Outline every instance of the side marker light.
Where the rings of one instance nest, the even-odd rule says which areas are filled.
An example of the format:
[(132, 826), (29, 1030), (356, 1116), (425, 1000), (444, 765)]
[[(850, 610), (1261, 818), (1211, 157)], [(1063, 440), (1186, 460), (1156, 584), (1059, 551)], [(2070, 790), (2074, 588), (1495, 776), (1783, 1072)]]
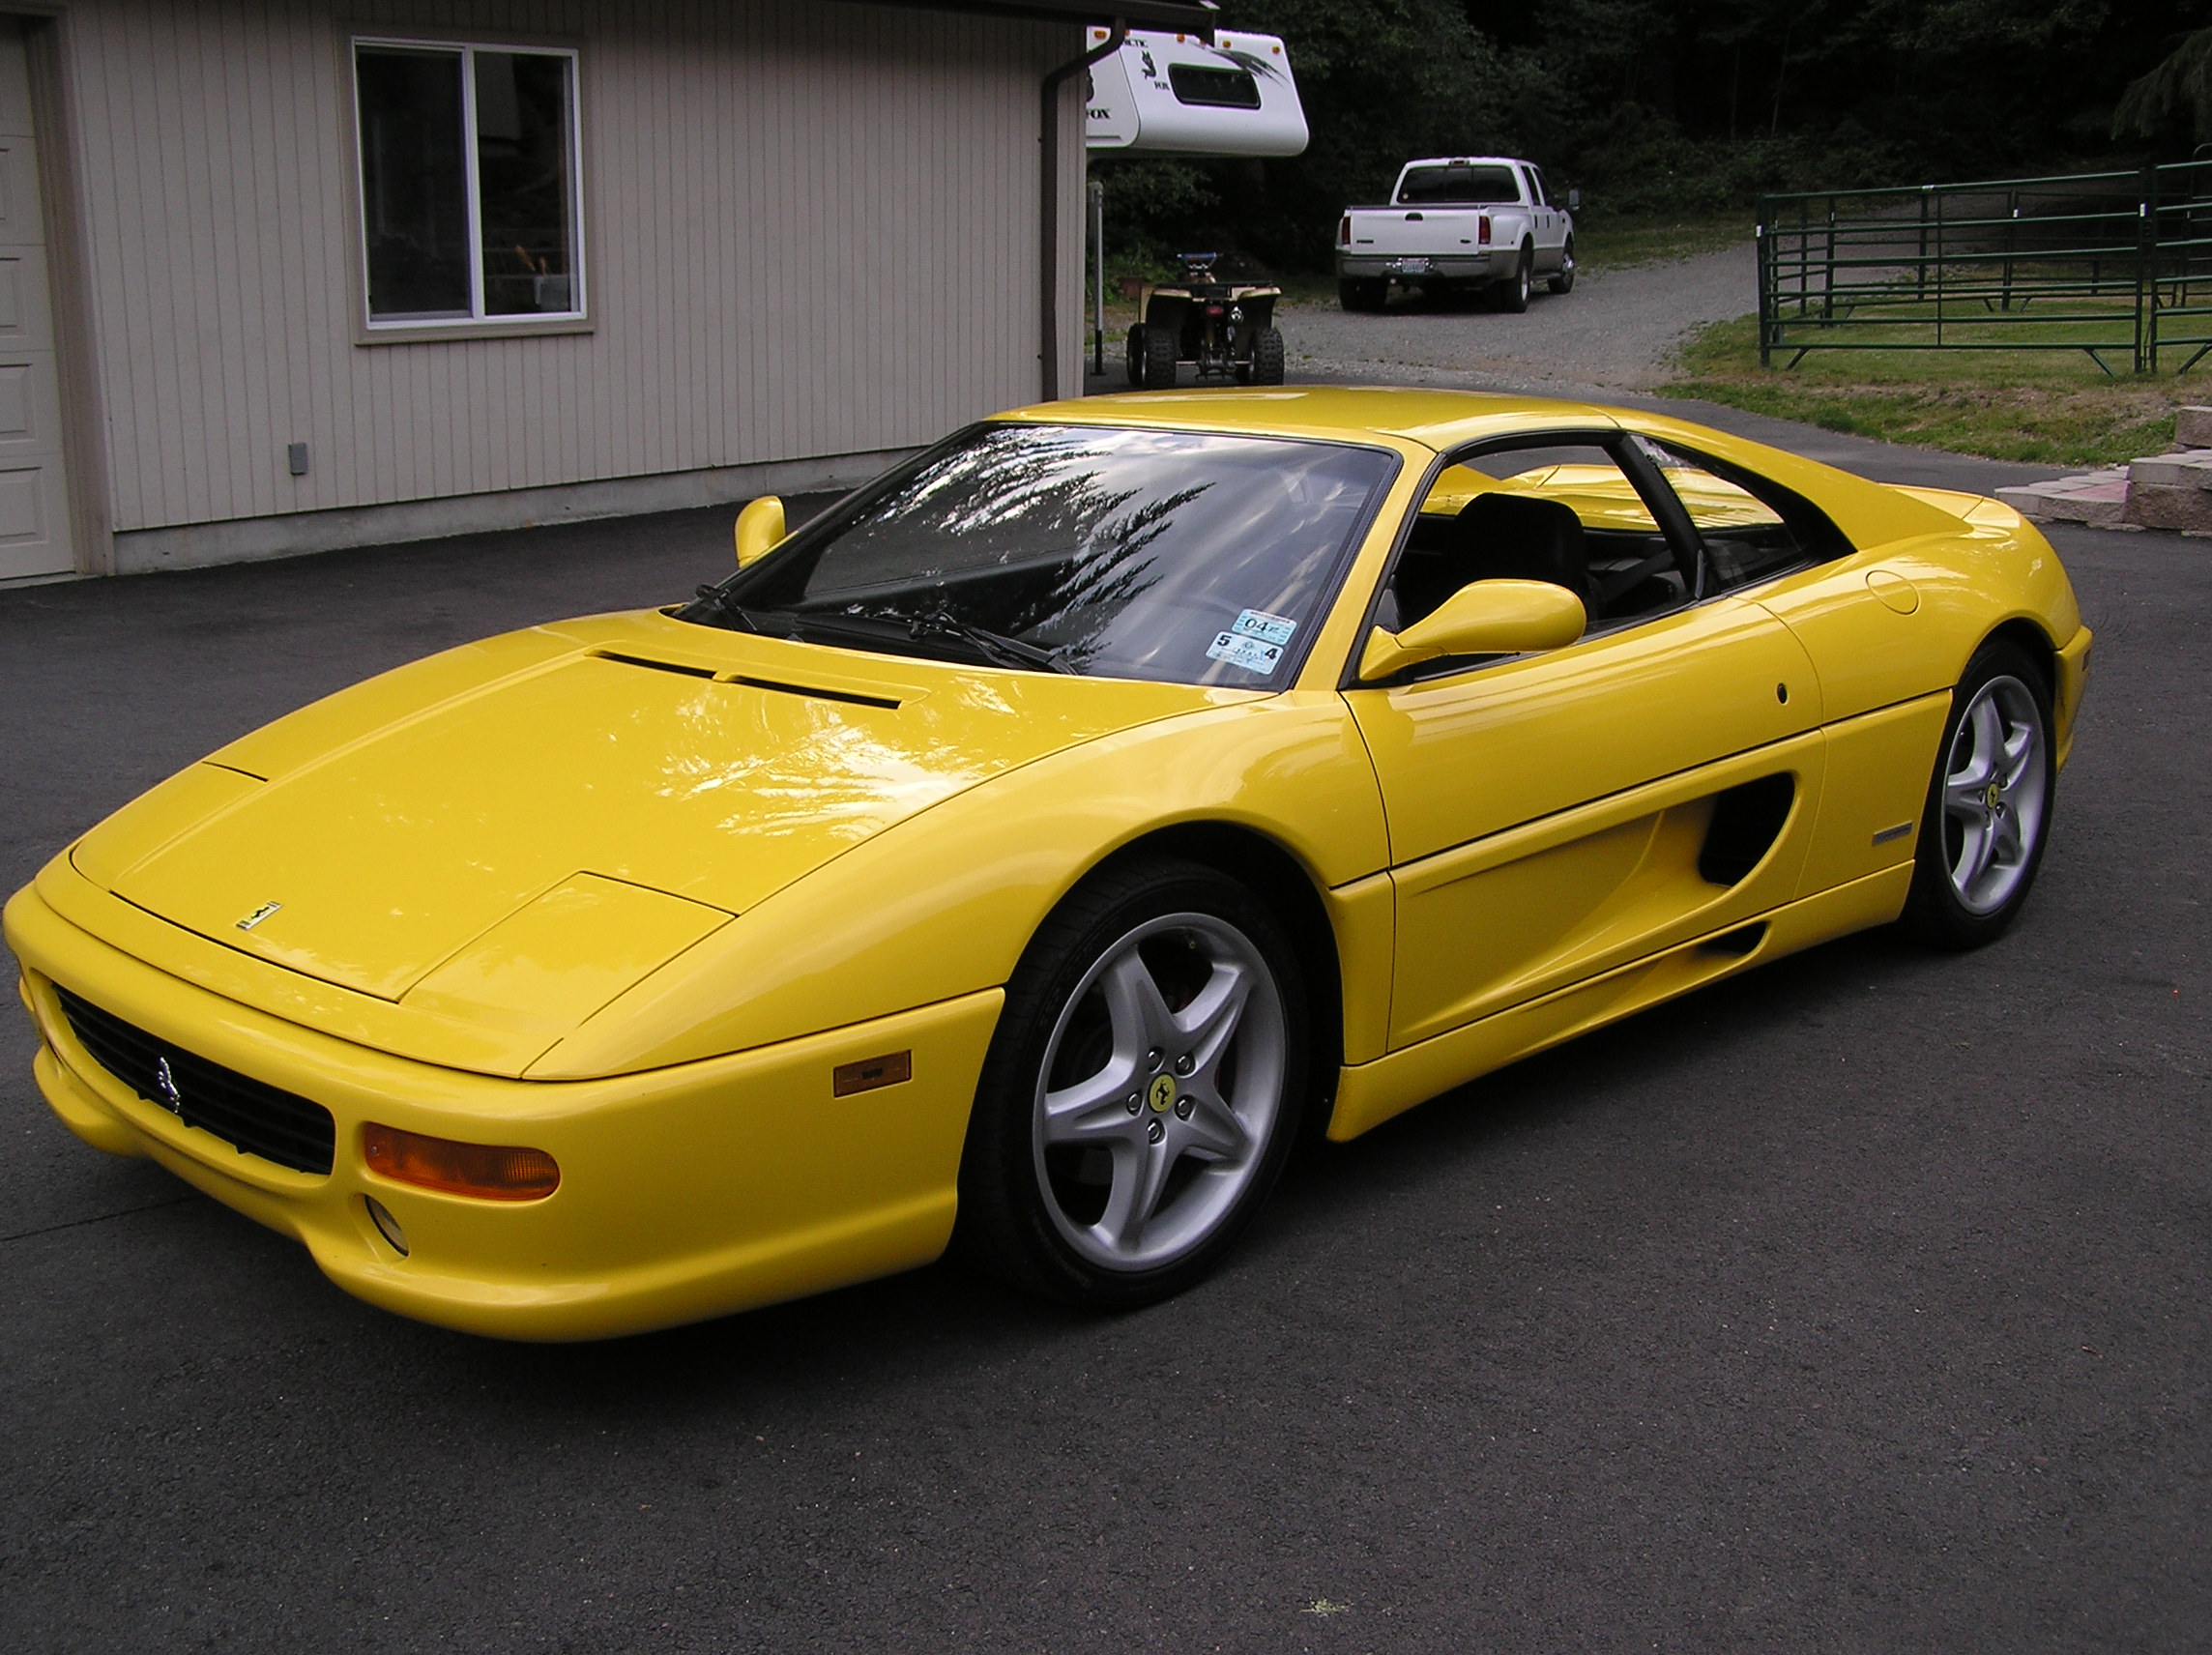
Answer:
[(363, 1128), (362, 1150), (367, 1167), (381, 1176), (429, 1189), (486, 1200), (519, 1202), (540, 1200), (552, 1194), (560, 1183), (560, 1171), (552, 1156), (536, 1148), (467, 1144), (369, 1123)]
[(911, 1049), (836, 1066), (832, 1075), (832, 1091), (834, 1096), (843, 1096), (907, 1082), (912, 1077), (912, 1058)]

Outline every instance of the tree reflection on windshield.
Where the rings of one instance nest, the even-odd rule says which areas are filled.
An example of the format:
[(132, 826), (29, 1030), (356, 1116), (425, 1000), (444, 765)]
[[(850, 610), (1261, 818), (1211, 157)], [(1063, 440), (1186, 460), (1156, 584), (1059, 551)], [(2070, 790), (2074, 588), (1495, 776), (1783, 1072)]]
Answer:
[[(976, 427), (889, 478), (800, 534), (685, 616), (713, 623), (733, 603), (772, 631), (779, 616), (805, 636), (834, 641), (827, 625), (927, 612), (1045, 651), (1078, 671), (1105, 676), (1274, 688), (1286, 683), (1353, 533), (1397, 464), (1394, 454), (1348, 445), (1130, 428), (1008, 424)], [(934, 634), (882, 645), (932, 652), (959, 647)]]

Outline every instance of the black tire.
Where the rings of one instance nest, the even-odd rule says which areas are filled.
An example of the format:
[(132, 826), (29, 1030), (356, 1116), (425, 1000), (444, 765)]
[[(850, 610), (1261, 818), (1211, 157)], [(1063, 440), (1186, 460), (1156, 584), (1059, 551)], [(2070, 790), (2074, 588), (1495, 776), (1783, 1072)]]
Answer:
[[(1973, 656), (1956, 687), (1927, 792), (1915, 850), (1913, 880), (1901, 924), (1908, 935), (1933, 947), (1961, 950), (1982, 946), (2004, 935), (2026, 903), (2048, 840), (2056, 778), (2051, 690), (2046, 668), (2019, 644), (2003, 639), (1990, 641)], [(2017, 759), (2010, 755), (2016, 739), (2024, 748)]]
[[(954, 1252), (975, 1266), (1032, 1292), (1096, 1310), (1131, 1309), (1179, 1292), (1209, 1272), (1229, 1251), (1280, 1175), (1314, 1096), (1305, 992), (1295, 951), (1275, 915), (1244, 886), (1204, 864), (1164, 858), (1106, 868), (1076, 889), (1040, 927), (1015, 971), (983, 1068), (961, 1162)], [(1157, 1018), (1196, 1017), (1209, 1000), (1236, 1008), (1191, 1034)], [(1048, 1094), (1070, 1100), (1048, 1134)], [(1230, 994), (1225, 961), (1247, 988), (1241, 1001)], [(1107, 983), (1134, 985), (1109, 1003)]]
[(1178, 340), (1175, 331), (1165, 327), (1148, 326), (1146, 330), (1144, 385), (1147, 390), (1166, 390), (1175, 388), (1178, 372)]
[(1576, 268), (1573, 240), (1571, 234), (1566, 240), (1562, 248), (1562, 262), (1560, 270), (1548, 278), (1549, 291), (1555, 295), (1564, 295), (1571, 292), (1575, 283)]
[(1259, 385), (1282, 385), (1285, 377), (1285, 344), (1280, 331), (1270, 326), (1258, 331), (1254, 337), (1250, 369), (1250, 382)]
[(1347, 312), (1369, 313), (1382, 310), (1386, 305), (1388, 285), (1386, 280), (1368, 278), (1339, 279), (1340, 306)]
[(1132, 388), (1143, 389), (1145, 385), (1147, 339), (1148, 331), (1144, 323), (1136, 323), (1131, 326), (1126, 336), (1125, 365), (1128, 382)]
[(1499, 310), (1509, 313), (1526, 313), (1529, 304), (1532, 290), (1533, 248), (1531, 244), (1524, 243), (1513, 274), (1498, 285), (1497, 292), (1497, 305)]

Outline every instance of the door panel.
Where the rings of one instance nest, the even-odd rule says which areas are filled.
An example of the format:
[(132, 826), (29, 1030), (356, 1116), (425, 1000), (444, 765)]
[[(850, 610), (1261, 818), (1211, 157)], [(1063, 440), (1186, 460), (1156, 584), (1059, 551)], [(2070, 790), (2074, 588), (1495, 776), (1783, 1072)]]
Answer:
[[(1692, 772), (1819, 728), (1820, 706), (1811, 663), (1787, 628), (1755, 603), (1724, 598), (1557, 652), (1507, 660), (1438, 681), (1347, 692), (1382, 785), (1399, 887), (1397, 999), (1391, 1011), (1393, 1047), (1528, 991), (1579, 961), (1633, 953), (1723, 894), (1688, 881), (1702, 830), (1696, 801), (1747, 777), (1740, 766), (1703, 777)], [(1799, 769), (1798, 796), (1784, 838), (1793, 848), (1819, 800), (1818, 741), (1813, 759), (1775, 757), (1773, 766)], [(1615, 800), (1617, 810), (1564, 814), (1671, 776), (1685, 779), (1679, 798)]]
[[(1401, 911), (1392, 1001), (1393, 1047), (1415, 1042), (1662, 949), (1728, 928), (1790, 900), (1798, 888), (1825, 778), (1823, 737), (1817, 730), (1441, 854), (1395, 873)], [(1772, 845), (1735, 884), (1718, 884), (1700, 867), (1719, 791), (1777, 773), (1793, 778), (1795, 795)]]

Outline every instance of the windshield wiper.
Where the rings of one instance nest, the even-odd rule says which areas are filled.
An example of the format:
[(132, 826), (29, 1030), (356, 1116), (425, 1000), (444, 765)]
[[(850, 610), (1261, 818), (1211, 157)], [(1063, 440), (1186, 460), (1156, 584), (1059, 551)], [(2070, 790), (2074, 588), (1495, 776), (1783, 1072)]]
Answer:
[(867, 609), (859, 612), (865, 619), (878, 619), (905, 625), (914, 641), (932, 636), (961, 639), (994, 664), (1015, 667), (1036, 667), (1080, 677), (1079, 669), (1065, 659), (1058, 650), (1050, 650), (972, 624), (957, 618), (942, 605), (922, 613), (889, 608)]
[(752, 612), (732, 600), (728, 593), (718, 585), (703, 584), (696, 589), (696, 598), (701, 602), (709, 604), (737, 628), (759, 634), (763, 629), (754, 619)]

